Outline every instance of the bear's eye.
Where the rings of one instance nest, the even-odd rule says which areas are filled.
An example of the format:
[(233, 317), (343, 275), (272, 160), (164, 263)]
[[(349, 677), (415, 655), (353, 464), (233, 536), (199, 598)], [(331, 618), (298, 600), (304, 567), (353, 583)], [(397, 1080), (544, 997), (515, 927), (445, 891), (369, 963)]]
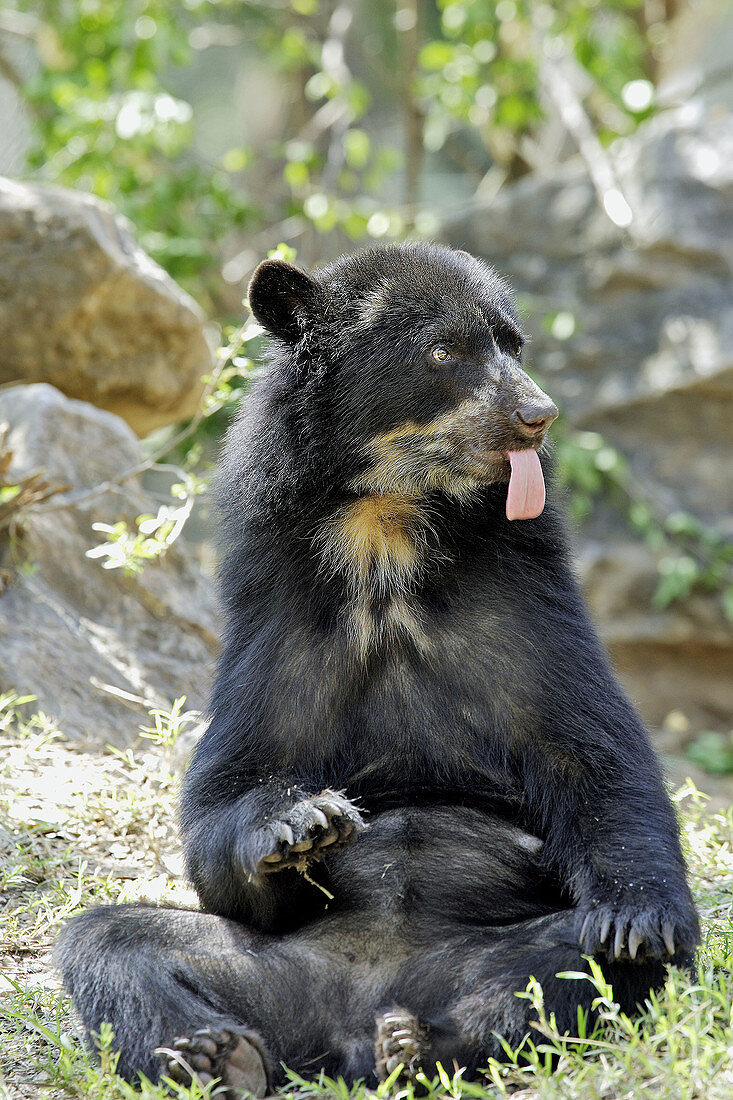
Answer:
[(522, 342), (517, 341), (515, 345), (514, 352), (516, 358), (519, 359), (521, 358), (522, 348)]
[(438, 346), (432, 349), (431, 354), (432, 359), (437, 362), (443, 363), (451, 359), (451, 355), (444, 346)]

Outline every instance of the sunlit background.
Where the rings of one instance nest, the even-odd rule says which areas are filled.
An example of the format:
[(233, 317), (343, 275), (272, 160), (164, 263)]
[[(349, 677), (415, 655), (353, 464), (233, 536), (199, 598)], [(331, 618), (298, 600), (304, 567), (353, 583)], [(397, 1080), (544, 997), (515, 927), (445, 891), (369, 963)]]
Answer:
[(435, 235), (443, 219), (492, 198), (505, 184), (569, 160), (580, 148), (607, 215), (619, 227), (631, 224), (633, 210), (603, 152), (617, 136), (632, 134), (650, 115), (696, 97), (730, 103), (732, 16), (716, 0), (570, 0), (553, 4), (479, 0), (326, 2), (294, 0), (8, 0), (0, 13), (0, 172), (79, 188), (111, 201), (134, 221), (142, 246), (216, 314), (239, 311), (242, 287), (256, 259), (280, 240), (295, 246), (307, 266), (362, 241), (400, 239), (407, 233)]
[[(578, 570), (622, 677), (679, 776), (690, 770), (726, 798), (733, 765), (731, 510), (733, 173), (733, 15), (730, 4), (709, 0), (497, 0), (346, 0), (6, 0), (0, 15), (0, 253), (0, 418), (12, 421), (17, 383), (49, 382), (62, 393), (119, 414), (144, 441), (127, 440), (107, 466), (87, 448), (86, 491), (143, 461), (149, 504), (121, 511), (122, 480), (110, 502), (85, 519), (89, 537), (73, 551), (90, 568), (146, 579), (175, 544), (202, 586), (214, 570), (208, 484), (221, 436), (235, 403), (245, 395), (262, 342), (242, 303), (251, 270), (272, 249), (308, 267), (370, 243), (420, 236), (444, 240), (493, 261), (515, 286), (532, 344), (527, 366), (562, 407), (555, 435), (560, 487), (576, 525)], [(109, 671), (82, 674), (117, 702), (175, 698), (176, 669), (151, 674), (149, 655), (131, 651)], [(36, 683), (27, 658), (0, 658), (0, 690), (32, 691), (81, 738), (62, 684)], [(0, 542), (11, 526), (10, 505), (39, 500), (5, 469), (0, 491)], [(122, 224), (87, 196), (96, 196), (127, 217), (139, 245), (195, 302), (156, 273)], [(69, 462), (45, 447), (42, 465), (75, 484)], [(94, 633), (94, 652), (113, 660), (115, 625)], [(216, 623), (209, 611), (199, 633), (214, 647)], [(197, 705), (206, 695), (205, 676), (188, 693)], [(93, 238), (106, 258), (98, 263), (87, 247)], [(28, 608), (41, 604), (28, 587)]]

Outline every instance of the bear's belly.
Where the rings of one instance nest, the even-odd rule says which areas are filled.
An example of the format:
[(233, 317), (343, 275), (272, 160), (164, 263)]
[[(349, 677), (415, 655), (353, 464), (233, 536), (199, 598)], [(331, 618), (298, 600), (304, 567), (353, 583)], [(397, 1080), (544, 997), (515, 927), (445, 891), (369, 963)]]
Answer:
[(445, 801), (463, 802), (463, 797), (452, 798), (451, 792), (463, 792), (470, 806), (474, 795), (488, 796), (492, 801), (515, 803), (521, 798), (521, 762), (529, 745), (541, 744), (543, 729), (541, 707), (526, 683), (523, 690), (508, 671), (488, 668), (480, 662), (448, 660), (431, 662), (410, 661), (396, 653), (357, 692), (345, 675), (341, 698), (329, 699), (328, 716), (315, 728), (338, 730), (332, 741), (326, 764), (329, 785), (346, 791), (350, 798), (368, 799), (389, 792), (429, 791), (448, 792)]
[(502, 924), (539, 915), (566, 904), (555, 884), (551, 882), (541, 863), (542, 841), (493, 814), (465, 806), (435, 805), (386, 810), (367, 817), (370, 827), (354, 844), (327, 857), (335, 908), (370, 912), (394, 925), (429, 922), (433, 927), (444, 917), (454, 928), (457, 921), (468, 926)]

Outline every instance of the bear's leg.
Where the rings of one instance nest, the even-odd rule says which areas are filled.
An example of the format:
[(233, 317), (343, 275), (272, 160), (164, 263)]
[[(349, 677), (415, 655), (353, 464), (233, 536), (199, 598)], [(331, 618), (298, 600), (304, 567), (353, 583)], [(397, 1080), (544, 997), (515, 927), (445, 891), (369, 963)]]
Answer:
[(114, 1032), (113, 1049), (121, 1051), (117, 1071), (130, 1080), (141, 1072), (154, 1081), (163, 1073), (183, 1081), (193, 1068), (202, 1081), (221, 1075), (225, 1084), (262, 1094), (274, 1085), (272, 1067), (283, 1061), (295, 1066), (329, 1048), (328, 1036), (332, 1030), (329, 983), (338, 978), (319, 953), (295, 938), (288, 941), (254, 932), (224, 918), (197, 912), (134, 905), (101, 907), (77, 917), (62, 932), (57, 949), (57, 961), (66, 986), (89, 1034), (95, 1035), (106, 1020)]
[[(504, 926), (470, 930), (464, 928), (446, 937), (440, 946), (422, 952), (405, 965), (400, 976), (401, 999), (415, 1015), (419, 1032), (428, 1036), (421, 1050), (422, 1068), (430, 1075), (438, 1061), (450, 1072), (459, 1065), (475, 1071), (489, 1056), (502, 1057), (498, 1034), (516, 1049), (526, 1034), (538, 1036), (530, 1024), (537, 1017), (529, 1001), (515, 995), (525, 990), (531, 976), (542, 985), (546, 1015), (554, 1012), (559, 1029), (576, 1035), (578, 1006), (589, 1012), (597, 991), (589, 980), (557, 978), (559, 972), (590, 972), (578, 943), (577, 913), (567, 910)], [(600, 960), (617, 1002), (624, 1011), (633, 1012), (653, 988), (662, 986), (667, 969), (660, 960), (627, 961), (610, 963)]]

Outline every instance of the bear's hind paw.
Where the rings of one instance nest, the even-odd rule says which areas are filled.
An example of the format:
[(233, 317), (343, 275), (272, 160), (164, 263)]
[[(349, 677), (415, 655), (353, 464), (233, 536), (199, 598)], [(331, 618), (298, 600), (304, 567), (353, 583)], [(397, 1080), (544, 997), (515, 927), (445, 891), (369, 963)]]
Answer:
[(178, 1084), (190, 1086), (195, 1080), (202, 1088), (218, 1078), (226, 1089), (222, 1096), (229, 1100), (247, 1093), (255, 1097), (266, 1097), (271, 1090), (267, 1055), (261, 1039), (255, 1032), (207, 1028), (202, 1028), (187, 1037), (177, 1037), (170, 1047), (155, 1050), (163, 1062), (162, 1073)]
[(401, 1080), (411, 1080), (422, 1067), (422, 1062), (427, 1051), (426, 1036), (415, 1015), (403, 1008), (395, 1007), (379, 1015), (376, 1020), (375, 1062), (378, 1081), (383, 1082), (402, 1064), (402, 1069), (399, 1076)]

